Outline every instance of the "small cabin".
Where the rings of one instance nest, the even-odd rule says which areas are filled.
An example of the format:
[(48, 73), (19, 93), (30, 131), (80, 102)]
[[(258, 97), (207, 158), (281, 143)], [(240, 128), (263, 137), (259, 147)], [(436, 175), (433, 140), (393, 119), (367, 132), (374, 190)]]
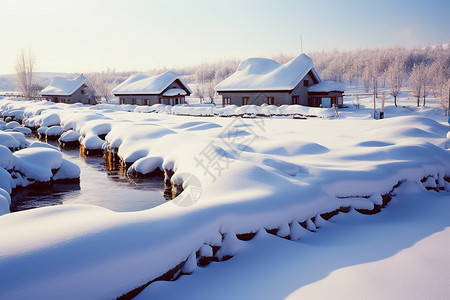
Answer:
[(69, 79), (61, 77), (53, 77), (51, 84), (42, 90), (41, 89), (40, 95), (50, 101), (57, 103), (73, 103), (94, 104), (96, 103), (94, 99), (91, 99), (87, 90), (86, 80), (83, 74), (81, 74), (74, 79)]
[(308, 106), (315, 107), (331, 107), (335, 106), (339, 108), (343, 108), (343, 100), (344, 86), (341, 82), (327, 81), (323, 81), (308, 88)]
[(185, 104), (185, 96), (190, 96), (192, 92), (191, 88), (175, 73), (170, 71), (162, 74), (153, 76), (138, 74), (131, 75), (130, 77), (112, 90), (112, 94), (117, 97), (119, 97), (119, 103), (122, 104), (143, 105), (164, 104), (170, 105)]
[[(218, 84), (215, 89), (218, 94), (222, 96), (222, 105), (260, 105), (264, 104), (273, 105), (290, 105), (297, 104), (305, 106), (314, 106), (325, 107), (334, 103), (341, 104), (337, 107), (342, 107), (342, 101), (343, 89), (342, 84), (338, 91), (325, 91), (325, 87), (330, 87), (332, 83), (323, 81), (314, 67), (313, 60), (304, 53), (284, 64), (281, 64), (270, 59), (262, 58), (251, 58), (244, 61), (239, 65), (235, 73)], [(337, 82), (333, 87), (337, 87)]]

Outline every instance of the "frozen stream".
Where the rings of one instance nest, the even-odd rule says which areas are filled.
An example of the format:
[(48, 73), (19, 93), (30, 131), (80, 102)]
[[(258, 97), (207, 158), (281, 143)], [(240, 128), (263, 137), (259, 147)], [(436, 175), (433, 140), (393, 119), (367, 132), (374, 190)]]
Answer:
[(154, 207), (165, 202), (163, 196), (164, 188), (163, 177), (151, 179), (130, 180), (126, 175), (119, 171), (107, 171), (102, 157), (80, 157), (79, 150), (62, 150), (63, 157), (68, 160), (77, 164), (81, 168), (80, 184), (55, 184), (49, 188), (36, 188), (28, 187), (24, 189), (15, 191), (12, 194), (11, 212), (39, 207), (62, 204), (89, 204), (104, 207), (118, 212), (133, 211), (138, 211)]

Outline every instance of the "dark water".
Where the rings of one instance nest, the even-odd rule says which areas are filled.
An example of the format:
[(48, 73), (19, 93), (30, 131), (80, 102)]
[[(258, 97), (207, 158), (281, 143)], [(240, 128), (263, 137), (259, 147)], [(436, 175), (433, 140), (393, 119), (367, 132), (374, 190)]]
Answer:
[(11, 194), (12, 198), (11, 211), (17, 211), (44, 206), (66, 204), (89, 204), (104, 207), (118, 212), (131, 211), (138, 211), (154, 207), (165, 202), (163, 195), (164, 189), (163, 176), (150, 179), (133, 180), (129, 178), (121, 171), (108, 171), (105, 167), (103, 157), (80, 157), (79, 150), (62, 150), (63, 157), (79, 166), (81, 170), (80, 183), (74, 184), (56, 184), (46, 187), (32, 188), (28, 187), (24, 189), (15, 191)]

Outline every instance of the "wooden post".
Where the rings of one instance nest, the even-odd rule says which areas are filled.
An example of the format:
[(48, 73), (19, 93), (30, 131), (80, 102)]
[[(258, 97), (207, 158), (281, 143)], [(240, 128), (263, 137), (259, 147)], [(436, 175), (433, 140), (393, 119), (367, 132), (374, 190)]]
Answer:
[(338, 105), (334, 104), (332, 105), (335, 111), (335, 115), (337, 119), (339, 116), (338, 109), (337, 111), (337, 106)]
[(374, 78), (374, 84), (373, 97), (374, 109), (373, 114), (375, 120), (376, 118), (376, 92), (375, 88), (376, 90), (375, 85), (375, 76)]
[(385, 98), (385, 94), (383, 91), (382, 96), (382, 104), (380, 114), (380, 119), (384, 119), (384, 110)]

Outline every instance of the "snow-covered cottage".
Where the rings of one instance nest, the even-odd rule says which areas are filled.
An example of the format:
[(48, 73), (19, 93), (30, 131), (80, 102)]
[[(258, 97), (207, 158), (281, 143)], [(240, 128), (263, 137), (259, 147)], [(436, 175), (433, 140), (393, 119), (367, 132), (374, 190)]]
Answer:
[(47, 100), (57, 103), (73, 103), (80, 102), (84, 104), (95, 104), (95, 100), (90, 97), (87, 91), (86, 79), (83, 74), (81, 74), (74, 79), (69, 79), (61, 77), (54, 77), (50, 85), (45, 88), (40, 92), (41, 96), (47, 98)]
[(153, 105), (159, 103), (173, 105), (185, 103), (185, 96), (189, 96), (192, 92), (189, 86), (174, 72), (169, 71), (162, 74), (153, 76), (135, 74), (131, 76), (112, 90), (112, 94), (119, 98), (120, 104)]
[(330, 107), (334, 104), (341, 108), (343, 104), (343, 95), (344, 89), (342, 84), (335, 82), (323, 82), (314, 67), (312, 59), (304, 53), (284, 64), (281, 64), (270, 59), (262, 58), (251, 58), (244, 61), (239, 65), (235, 73), (217, 85), (215, 89), (222, 98), (223, 105), (233, 104), (238, 106), (251, 104), (260, 105), (264, 103), (271, 105), (300, 104), (300, 105), (316, 107)]

